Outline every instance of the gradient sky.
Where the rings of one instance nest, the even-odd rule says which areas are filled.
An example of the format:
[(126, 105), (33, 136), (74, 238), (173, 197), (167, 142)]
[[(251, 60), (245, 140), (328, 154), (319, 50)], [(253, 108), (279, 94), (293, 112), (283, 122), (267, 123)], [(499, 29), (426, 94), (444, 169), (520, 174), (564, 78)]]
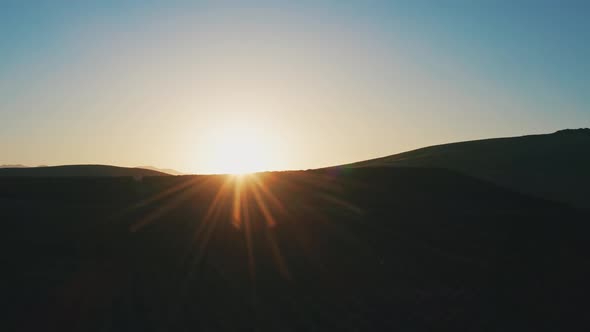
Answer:
[(368, 159), (435, 144), (472, 139), (550, 132), (565, 128), (590, 127), (590, 1), (497, 0), (433, 1), (245, 1), (51, 1), (0, 0), (0, 164), (50, 165), (95, 163), (128, 166), (150, 165), (183, 171), (207, 173), (219, 171), (210, 159), (221, 136), (241, 141), (250, 132), (266, 139), (276, 157), (268, 161), (267, 169), (304, 169)]

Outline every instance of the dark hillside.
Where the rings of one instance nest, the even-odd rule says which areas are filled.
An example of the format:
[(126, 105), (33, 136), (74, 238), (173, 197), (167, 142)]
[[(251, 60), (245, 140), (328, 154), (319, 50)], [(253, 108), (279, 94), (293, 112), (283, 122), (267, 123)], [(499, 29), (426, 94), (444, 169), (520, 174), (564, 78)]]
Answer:
[(153, 170), (138, 168), (131, 168), (103, 165), (66, 165), (62, 166), (27, 167), (15, 168), (0, 168), (0, 177), (123, 177), (130, 176), (134, 177), (155, 176), (169, 175), (168, 174)]
[(434, 167), (455, 170), (465, 174), (488, 180), (514, 190), (540, 197), (565, 202), (581, 208), (590, 208), (590, 129), (579, 129), (575, 130), (563, 130), (552, 134), (480, 140), (438, 145), (389, 156), (346, 165), (343, 167)]

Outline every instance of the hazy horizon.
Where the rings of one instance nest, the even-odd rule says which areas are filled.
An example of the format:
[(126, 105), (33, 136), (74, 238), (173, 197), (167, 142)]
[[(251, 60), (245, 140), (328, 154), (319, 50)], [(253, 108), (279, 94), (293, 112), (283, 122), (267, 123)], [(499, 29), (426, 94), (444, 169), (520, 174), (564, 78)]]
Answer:
[[(590, 30), (587, 14), (590, 4), (576, 1), (467, 2), (463, 1), (435, 2), (371, 1), (346, 2), (332, 1), (196, 1), (191, 4), (183, 1), (109, 1), (77, 3), (62, 1), (10, 1), (0, 4), (0, 163), (29, 165), (106, 164), (129, 167), (145, 165), (191, 173), (317, 168), (369, 159), (431, 145), (475, 139), (549, 133), (564, 128), (590, 127), (588, 75), (590, 71), (590, 46), (585, 40)], [(231, 168), (246, 160), (243, 170)]]
[[(0, 168), (27, 168), (50, 167), (73, 166), (111, 166), (127, 168), (140, 168), (157, 171), (174, 175), (190, 175), (194, 174), (203, 175), (227, 174), (227, 172), (218, 172), (214, 171), (198, 173), (182, 172), (172, 168), (164, 168), (157, 165), (125, 165), (103, 164), (65, 164), (49, 165), (45, 164), (35, 165), (11, 164), (0, 164)], [(576, 132), (582, 130), (590, 130), (590, 128), (565, 128), (552, 133), (530, 134), (507, 137), (500, 137), (484, 138), (467, 141), (455, 142), (446, 142), (423, 147), (421, 148), (432, 148), (438, 146), (454, 145), (456, 143), (460, 144), (466, 142), (471, 142), (501, 139), (512, 138), (541, 136), (555, 134), (566, 131)], [(420, 148), (398, 152), (374, 158), (359, 160), (349, 163), (326, 165), (327, 167), (334, 166), (341, 166), (373, 161), (374, 160), (378, 160), (384, 157), (391, 157), (400, 155), (422, 149)], [(307, 170), (303, 168), (299, 169), (286, 169), (267, 169), (255, 170), (252, 172), (294, 171)]]

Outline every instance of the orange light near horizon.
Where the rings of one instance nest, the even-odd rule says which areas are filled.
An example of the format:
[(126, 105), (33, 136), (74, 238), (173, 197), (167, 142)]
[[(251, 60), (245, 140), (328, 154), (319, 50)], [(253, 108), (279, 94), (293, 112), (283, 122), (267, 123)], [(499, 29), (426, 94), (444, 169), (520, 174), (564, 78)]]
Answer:
[[(193, 250), (197, 253), (193, 259), (194, 266), (198, 266), (207, 256), (211, 241), (220, 241), (215, 236), (215, 232), (238, 232), (243, 235), (248, 269), (252, 280), (256, 279), (256, 248), (266, 248), (270, 253), (280, 274), (286, 279), (291, 279), (289, 267), (281, 250), (280, 235), (280, 227), (284, 226), (293, 227), (302, 216), (319, 221), (328, 220), (325, 216), (334, 207), (338, 207), (338, 211), (346, 211), (354, 215), (362, 213), (360, 209), (341, 196), (341, 186), (331, 175), (311, 172), (299, 172), (298, 176), (270, 172), (264, 173), (202, 176), (190, 177), (185, 181), (164, 190), (131, 207), (130, 210), (157, 202), (157, 208), (130, 226), (130, 232), (136, 232), (156, 221), (165, 221), (166, 214), (193, 198), (199, 199), (198, 205), (205, 204), (206, 210), (198, 209), (199, 215), (195, 221)], [(302, 201), (293, 204), (290, 198), (303, 192), (313, 196), (308, 202)]]

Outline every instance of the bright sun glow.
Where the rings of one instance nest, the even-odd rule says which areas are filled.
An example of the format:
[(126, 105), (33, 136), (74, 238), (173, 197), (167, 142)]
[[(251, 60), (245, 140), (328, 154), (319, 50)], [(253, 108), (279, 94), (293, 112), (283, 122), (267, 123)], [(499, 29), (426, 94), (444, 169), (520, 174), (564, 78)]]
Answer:
[(274, 167), (278, 160), (277, 152), (274, 148), (274, 141), (272, 137), (266, 134), (264, 130), (232, 126), (228, 126), (213, 134), (207, 139), (210, 143), (208, 156), (209, 162), (209, 168), (216, 173), (245, 174), (255, 172), (268, 170)]

